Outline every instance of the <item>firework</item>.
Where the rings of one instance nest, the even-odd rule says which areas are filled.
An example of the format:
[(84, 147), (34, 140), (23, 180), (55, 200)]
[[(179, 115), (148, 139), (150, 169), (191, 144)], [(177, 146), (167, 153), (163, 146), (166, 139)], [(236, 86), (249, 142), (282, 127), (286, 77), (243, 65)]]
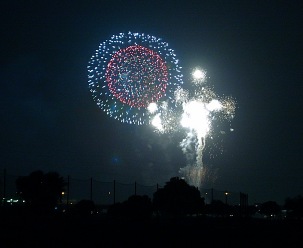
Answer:
[[(101, 43), (95, 53), (91, 58), (88, 65), (88, 79), (90, 91), (94, 100), (100, 108), (110, 116), (122, 122), (141, 125), (155, 122), (153, 119), (160, 116), (162, 110), (166, 111), (174, 106), (174, 98), (173, 96), (175, 89), (183, 83), (182, 79), (181, 68), (174, 52), (162, 39), (153, 36), (137, 33), (128, 32), (114, 35), (108, 40)], [(163, 103), (167, 105), (163, 109)]]
[(198, 187), (208, 182), (210, 178), (214, 179), (215, 177), (214, 173), (212, 173), (210, 169), (205, 166), (203, 162), (203, 155), (208, 137), (211, 137), (212, 131), (212, 122), (216, 120), (222, 121), (225, 120), (230, 120), (234, 117), (235, 107), (235, 101), (230, 97), (221, 98), (217, 96), (212, 88), (206, 85), (206, 70), (196, 70), (193, 74), (193, 82), (195, 86), (192, 90), (192, 93), (184, 94), (178, 94), (180, 101), (182, 102), (183, 110), (181, 121), (181, 125), (186, 129), (187, 133), (185, 137), (180, 144), (182, 150), (186, 156), (187, 161), (187, 165), (179, 170), (180, 172), (189, 183)]
[(213, 137), (213, 124), (216, 120), (220, 122), (227, 121), (231, 121), (235, 114), (236, 103), (232, 97), (219, 97), (207, 81), (206, 69), (196, 68), (191, 74), (193, 78), (191, 82), (191, 86), (186, 90), (181, 87), (177, 87), (174, 93), (176, 107), (172, 113), (168, 111), (162, 111), (160, 115), (156, 115), (152, 123), (159, 133), (172, 132), (183, 130), (185, 133), (185, 138), (180, 142), (180, 146), (186, 158), (186, 165), (180, 169), (180, 173), (189, 184), (199, 187), (209, 182), (212, 182), (216, 178), (215, 171), (206, 166), (203, 161), (204, 152), (208, 139)]
[(186, 158), (186, 166), (180, 169), (180, 172), (187, 181), (192, 185), (199, 187), (211, 179), (215, 178), (214, 172), (213, 172), (203, 164), (203, 155), (206, 144), (209, 137), (212, 137), (213, 129), (212, 125), (214, 121), (220, 121), (231, 120), (234, 116), (236, 106), (234, 100), (230, 97), (221, 97), (217, 96), (212, 87), (207, 84), (207, 80), (206, 70), (197, 67), (192, 73), (193, 78), (192, 83), (193, 87), (189, 87), (189, 90), (185, 90), (180, 87), (177, 88), (174, 94), (176, 106), (177, 106), (173, 114), (162, 111), (162, 115), (157, 116), (154, 122), (152, 123), (159, 132), (164, 132), (174, 130), (185, 130), (185, 138), (180, 142), (180, 146)]
[(169, 133), (185, 131), (185, 138), (180, 142), (180, 146), (186, 157), (186, 165), (180, 171), (186, 180), (191, 184), (200, 187), (206, 180), (215, 179), (215, 172), (203, 164), (203, 154), (208, 138), (212, 137), (214, 121), (232, 120), (235, 114), (236, 103), (231, 97), (219, 97), (208, 83), (207, 71), (198, 67), (193, 70), (191, 85), (186, 89), (182, 88), (183, 84), (183, 76), (174, 51), (162, 39), (148, 35), (128, 32), (115, 35), (100, 44), (99, 47), (89, 61), (88, 67), (88, 76), (89, 88), (93, 98), (99, 107), (111, 117), (125, 123), (141, 125), (150, 123), (158, 133)]
[(207, 71), (205, 69), (198, 67), (196, 67), (192, 72), (191, 74), (193, 79), (192, 83), (193, 82), (195, 84), (201, 84), (206, 82), (207, 80)]

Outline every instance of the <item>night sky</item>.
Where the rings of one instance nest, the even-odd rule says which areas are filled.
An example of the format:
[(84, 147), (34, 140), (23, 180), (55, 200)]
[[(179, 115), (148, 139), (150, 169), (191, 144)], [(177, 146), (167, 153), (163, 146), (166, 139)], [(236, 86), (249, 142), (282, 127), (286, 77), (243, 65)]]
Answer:
[(205, 68), (217, 95), (231, 95), (237, 102), (236, 114), (230, 125), (235, 130), (219, 137), (215, 145), (210, 142), (205, 158), (208, 165), (217, 170), (217, 179), (211, 187), (221, 190), (248, 192), (250, 202), (261, 202), (273, 200), (283, 204), (286, 197), (294, 197), (303, 193), (303, 161), (302, 157), (303, 143), (303, 102), (302, 97), (303, 35), (302, 1), (118, 1), (114, 0), (94, 1), (10, 1), (0, 4), (1, 56), (0, 76), (1, 80), (0, 102), (1, 130), (1, 143), (0, 170), (6, 169), (9, 175), (26, 175), (35, 170), (54, 171), (80, 179), (92, 178), (102, 181), (116, 180), (127, 183), (136, 181), (146, 185), (163, 184), (174, 176), (179, 176), (179, 170), (186, 162), (179, 146), (181, 135), (157, 135), (150, 126), (135, 126), (121, 123), (111, 118), (99, 109), (93, 100), (88, 88), (87, 69), (88, 62), (99, 44), (114, 34), (131, 31), (150, 34), (164, 39), (175, 52), (183, 69), (184, 81), (188, 80), (191, 70), (198, 65)]

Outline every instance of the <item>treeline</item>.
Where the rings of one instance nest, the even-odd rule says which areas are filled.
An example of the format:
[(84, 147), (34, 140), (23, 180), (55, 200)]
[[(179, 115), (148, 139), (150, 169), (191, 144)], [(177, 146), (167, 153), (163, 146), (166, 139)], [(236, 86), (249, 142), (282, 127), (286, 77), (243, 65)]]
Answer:
[(152, 198), (145, 195), (132, 195), (126, 201), (117, 203), (107, 206), (101, 206), (97, 205), (91, 200), (83, 199), (75, 204), (71, 205), (67, 205), (62, 202), (62, 194), (66, 189), (67, 184), (62, 176), (55, 172), (51, 172), (45, 173), (41, 171), (35, 171), (27, 176), (18, 177), (16, 181), (17, 194), (20, 200), (17, 204), (12, 205), (3, 200), (2, 209), (13, 209), (20, 212), (25, 211), (35, 214), (57, 214), (85, 216), (100, 215), (116, 218), (129, 219), (148, 219), (154, 217), (204, 216), (219, 217), (254, 217), (259, 216), (263, 218), (274, 219), (303, 219), (303, 197), (300, 195), (294, 198), (287, 198), (283, 207), (273, 201), (269, 201), (256, 205), (248, 205), (247, 198), (244, 193), (239, 205), (233, 206), (218, 200), (214, 200), (210, 203), (206, 204), (204, 199), (197, 188), (186, 183), (186, 181), (178, 177), (173, 177), (161, 188), (157, 189)]

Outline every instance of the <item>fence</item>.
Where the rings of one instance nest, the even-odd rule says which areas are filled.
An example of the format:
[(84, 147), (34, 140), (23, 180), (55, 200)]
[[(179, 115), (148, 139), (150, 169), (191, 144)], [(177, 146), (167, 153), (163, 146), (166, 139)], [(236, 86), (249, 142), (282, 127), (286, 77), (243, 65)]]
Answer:
[(68, 176), (67, 180), (67, 190), (62, 200), (68, 203), (74, 203), (82, 199), (88, 199), (93, 201), (97, 204), (105, 205), (109, 205), (118, 202), (122, 202), (128, 199), (132, 195), (146, 195), (153, 199), (153, 193), (156, 192), (158, 185), (154, 185), (148, 186), (137, 183), (128, 184), (114, 181), (110, 182), (104, 182), (96, 180), (92, 178), (85, 180), (75, 179)]
[[(153, 199), (153, 194), (158, 190), (156, 189), (163, 187), (158, 184), (148, 186), (136, 182), (132, 183), (124, 183), (115, 181), (107, 182), (100, 181), (93, 178), (85, 179), (77, 179), (69, 176), (64, 178), (66, 183), (67, 183), (65, 192), (62, 193), (62, 203), (74, 204), (82, 200), (91, 200), (95, 202), (95, 204), (102, 205), (108, 205), (119, 202), (122, 202), (126, 200), (132, 195), (146, 195), (152, 199)], [(233, 192), (225, 190), (218, 190), (213, 188), (205, 189), (200, 189), (201, 197), (205, 197), (205, 203), (208, 204), (215, 200), (219, 200), (229, 205), (239, 205), (241, 202), (240, 192)], [(16, 185), (16, 181), (19, 176), (7, 174), (5, 170), (0, 175), (0, 193), (3, 200), (11, 200), (18, 199)]]

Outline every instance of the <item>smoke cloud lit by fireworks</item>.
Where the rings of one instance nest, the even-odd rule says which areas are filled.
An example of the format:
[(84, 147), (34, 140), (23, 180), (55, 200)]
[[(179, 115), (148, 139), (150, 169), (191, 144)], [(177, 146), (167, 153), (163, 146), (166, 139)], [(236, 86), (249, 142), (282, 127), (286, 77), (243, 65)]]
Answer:
[(163, 111), (159, 114), (155, 115), (152, 123), (158, 132), (168, 132), (181, 129), (185, 132), (185, 138), (180, 142), (180, 146), (185, 156), (187, 162), (186, 166), (180, 169), (180, 173), (188, 183), (197, 187), (200, 187), (206, 183), (216, 179), (215, 171), (213, 171), (203, 163), (203, 154), (208, 139), (213, 133), (212, 123), (215, 121), (229, 121), (233, 119), (235, 112), (236, 105), (234, 99), (231, 97), (224, 97), (224, 98), (217, 96), (213, 89), (207, 84), (207, 76), (205, 70), (198, 68), (192, 72), (193, 79), (191, 83), (193, 87), (189, 90), (186, 90), (180, 87), (175, 91), (175, 101), (178, 107), (179, 111), (175, 110), (173, 114), (168, 111), (170, 110)]

